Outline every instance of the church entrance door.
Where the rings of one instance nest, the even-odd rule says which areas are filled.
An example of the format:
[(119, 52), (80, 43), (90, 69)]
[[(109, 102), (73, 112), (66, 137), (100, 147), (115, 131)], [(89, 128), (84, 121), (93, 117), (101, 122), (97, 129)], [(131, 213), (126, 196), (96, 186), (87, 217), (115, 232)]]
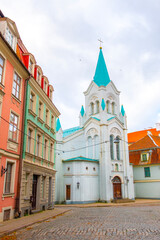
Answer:
[(113, 195), (114, 199), (121, 199), (122, 198), (121, 187), (121, 181), (119, 177), (117, 176), (113, 178), (115, 179), (112, 180), (113, 184)]
[(66, 200), (70, 200), (71, 198), (71, 185), (66, 185)]

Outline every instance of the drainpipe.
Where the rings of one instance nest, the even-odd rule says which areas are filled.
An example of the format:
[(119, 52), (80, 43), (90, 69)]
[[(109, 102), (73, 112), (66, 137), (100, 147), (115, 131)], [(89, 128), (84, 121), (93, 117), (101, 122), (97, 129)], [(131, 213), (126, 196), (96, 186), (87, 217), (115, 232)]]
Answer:
[(26, 80), (25, 78), (24, 87), (24, 99), (23, 103), (22, 118), (21, 140), (20, 143), (21, 145), (20, 150), (19, 167), (18, 177), (17, 190), (17, 194), (15, 206), (15, 218), (21, 217), (20, 201), (21, 191), (21, 182), (22, 178), (23, 162), (23, 153), (24, 139), (24, 135), (25, 117), (26, 103), (27, 93), (26, 95), (28, 82), (30, 80), (31, 76), (31, 74)]

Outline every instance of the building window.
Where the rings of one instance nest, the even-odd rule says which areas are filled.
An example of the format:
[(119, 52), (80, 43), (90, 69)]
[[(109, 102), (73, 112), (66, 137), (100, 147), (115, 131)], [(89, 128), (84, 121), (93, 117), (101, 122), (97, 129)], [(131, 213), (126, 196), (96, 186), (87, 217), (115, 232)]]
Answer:
[(145, 177), (150, 177), (151, 173), (150, 175), (150, 167), (144, 167), (144, 173)]
[(38, 114), (39, 118), (42, 118), (42, 102), (39, 102), (39, 116)]
[(112, 106), (112, 114), (115, 114), (115, 103), (113, 101)]
[(119, 171), (119, 167), (117, 163), (115, 165), (115, 171), (119, 172), (117, 171)]
[(110, 113), (110, 104), (109, 100), (107, 100), (106, 105), (106, 109), (107, 113)]
[(14, 73), (13, 87), (12, 92), (12, 93), (15, 97), (19, 99), (20, 97), (20, 90), (21, 78), (17, 75), (19, 74)]
[(86, 167), (86, 170), (88, 170), (88, 167)]
[(4, 64), (4, 60), (2, 56), (0, 54), (0, 83), (2, 83), (3, 78)]
[(30, 129), (28, 129), (28, 143), (27, 150), (30, 154), (31, 150), (31, 142), (32, 130)]
[(5, 193), (11, 193), (11, 179), (12, 175), (11, 177), (12, 173), (12, 169), (13, 163), (7, 162), (7, 169), (5, 183)]
[(25, 196), (28, 196), (28, 192), (29, 182), (29, 173), (25, 173)]
[(46, 88), (47, 90), (47, 83), (48, 82), (44, 81), (44, 91), (47, 92)]
[(70, 171), (70, 167), (68, 167), (67, 170)]
[(99, 113), (99, 101), (96, 101), (96, 113)]
[(92, 101), (90, 105), (91, 109), (91, 115), (94, 114), (94, 103)]
[(41, 155), (40, 154), (40, 135), (38, 133), (37, 138), (37, 156)]
[[(119, 140), (116, 144), (116, 152), (117, 160), (120, 160), (120, 142)], [(117, 139), (119, 139), (118, 135), (116, 138)]]
[(50, 88), (50, 99), (52, 99), (52, 90)]
[(55, 129), (54, 128), (54, 116), (52, 114), (51, 119), (51, 128)]
[(47, 159), (47, 140), (45, 138), (44, 149), (44, 159)]
[(53, 149), (53, 144), (51, 142), (50, 147), (50, 161), (52, 161)]
[(89, 158), (93, 158), (93, 144), (92, 139), (89, 135), (88, 140), (88, 156)]
[(13, 49), (13, 35), (8, 27), (6, 29), (6, 40)]
[(49, 114), (49, 110), (47, 108), (46, 110), (46, 124), (48, 125)]
[(9, 139), (14, 140), (12, 141), (17, 141), (18, 131), (18, 116), (17, 116), (13, 113), (11, 112), (10, 120), (9, 131)]
[(40, 85), (41, 83), (41, 75), (39, 71), (37, 71), (37, 80)]
[(113, 135), (110, 135), (110, 155), (112, 160), (114, 160), (114, 147), (113, 143), (114, 137)]
[(31, 59), (30, 58), (29, 65), (29, 72), (32, 73), (33, 67), (33, 63)]
[(96, 171), (96, 169), (97, 168), (93, 167), (93, 171)]
[(30, 108), (33, 112), (34, 108), (34, 98), (35, 96), (32, 92), (30, 95)]
[(44, 200), (45, 196), (45, 189), (46, 177), (44, 176), (42, 176), (42, 197)]
[(146, 153), (142, 153), (141, 156), (141, 161), (147, 161), (148, 159), (148, 154)]

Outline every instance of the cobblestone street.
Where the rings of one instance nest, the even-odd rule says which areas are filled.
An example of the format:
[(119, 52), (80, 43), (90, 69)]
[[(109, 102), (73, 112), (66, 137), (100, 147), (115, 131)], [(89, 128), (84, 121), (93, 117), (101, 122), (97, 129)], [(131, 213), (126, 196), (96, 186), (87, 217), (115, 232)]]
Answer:
[(56, 240), (63, 239), (80, 239), (87, 240), (91, 239), (95, 240), (102, 239), (114, 239), (121, 240), (125, 239), (129, 240), (133, 239), (140, 240), (144, 239), (147, 240), (160, 240), (160, 206), (123, 206), (117, 207), (105, 207), (83, 208), (73, 208), (62, 216), (50, 219), (41, 223), (37, 223), (27, 228), (20, 230), (15, 233), (10, 235), (15, 237), (12, 239), (43, 240), (52, 239)]

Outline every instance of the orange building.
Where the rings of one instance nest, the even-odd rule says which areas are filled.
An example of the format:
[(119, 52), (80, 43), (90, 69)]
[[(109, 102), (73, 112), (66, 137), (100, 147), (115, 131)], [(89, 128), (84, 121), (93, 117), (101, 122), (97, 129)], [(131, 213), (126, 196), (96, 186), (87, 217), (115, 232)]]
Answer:
[(19, 176), (19, 168), (21, 156), (21, 148), (23, 123), (24, 101), (25, 86), (25, 82), (30, 76), (29, 72), (23, 64), (19, 59), (16, 53), (17, 51), (17, 43), (20, 38), (17, 28), (14, 22), (8, 18), (4, 17), (3, 13), (0, 11), (0, 170), (1, 168), (0, 177), (0, 221), (8, 220), (14, 217), (15, 209), (18, 204), (17, 187), (19, 184), (18, 178)]

